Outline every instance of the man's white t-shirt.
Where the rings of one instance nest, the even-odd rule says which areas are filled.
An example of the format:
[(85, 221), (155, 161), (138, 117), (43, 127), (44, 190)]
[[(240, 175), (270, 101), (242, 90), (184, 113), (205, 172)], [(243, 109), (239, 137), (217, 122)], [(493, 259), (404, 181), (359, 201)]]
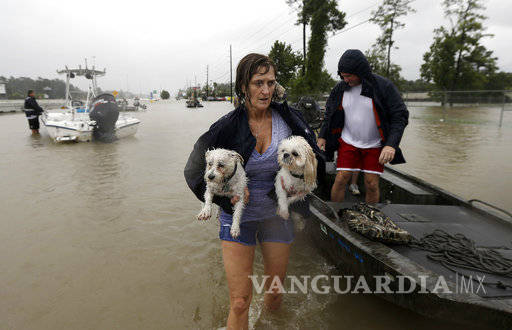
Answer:
[(378, 130), (373, 109), (372, 99), (365, 96), (361, 95), (362, 87), (362, 83), (344, 92), (342, 104), (345, 115), (344, 126), (342, 131), (341, 138), (347, 143), (359, 148), (375, 148), (381, 146), (381, 137)]

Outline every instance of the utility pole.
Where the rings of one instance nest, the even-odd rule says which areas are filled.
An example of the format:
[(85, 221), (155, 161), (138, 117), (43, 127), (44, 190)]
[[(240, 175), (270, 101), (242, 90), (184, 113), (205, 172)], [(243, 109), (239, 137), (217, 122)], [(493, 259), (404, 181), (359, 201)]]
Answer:
[(303, 70), (302, 74), (304, 77), (306, 70), (306, 32), (305, 5), (305, 0), (303, 0), (302, 12), (303, 18), (302, 17), (303, 21)]
[(232, 45), (230, 45), (230, 100), (232, 104), (233, 102), (233, 90), (232, 73)]
[(306, 24), (304, 20), (303, 23), (303, 70), (302, 74), (304, 77), (306, 70)]
[(209, 88), (208, 84), (209, 78), (208, 79), (209, 71), (209, 66), (207, 65), (206, 81), (206, 96), (208, 99), (209, 93)]

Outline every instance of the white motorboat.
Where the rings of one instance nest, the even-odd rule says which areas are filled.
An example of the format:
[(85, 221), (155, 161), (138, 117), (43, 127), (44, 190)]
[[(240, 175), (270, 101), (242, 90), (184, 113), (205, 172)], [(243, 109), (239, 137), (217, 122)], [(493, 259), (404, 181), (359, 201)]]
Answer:
[[(51, 138), (57, 142), (72, 141), (81, 142), (88, 142), (95, 139), (111, 141), (117, 138), (121, 138), (133, 135), (137, 132), (140, 120), (127, 114), (120, 114), (118, 107), (112, 94), (106, 94), (96, 95), (97, 88), (96, 77), (105, 75), (106, 71), (101, 71), (87, 68), (87, 61), (85, 68), (71, 69), (65, 68), (65, 70), (57, 71), (60, 74), (66, 74), (66, 100), (65, 105), (58, 109), (46, 110), (41, 117), (41, 120)], [(83, 76), (91, 81), (88, 92), (86, 102), (73, 100), (70, 93), (70, 80), (76, 76)]]

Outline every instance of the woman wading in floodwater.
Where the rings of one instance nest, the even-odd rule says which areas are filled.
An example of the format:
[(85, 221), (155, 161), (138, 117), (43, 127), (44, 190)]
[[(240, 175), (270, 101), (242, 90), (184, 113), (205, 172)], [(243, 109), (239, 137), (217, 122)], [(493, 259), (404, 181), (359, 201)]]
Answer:
[[(248, 190), (245, 207), (241, 221), (241, 235), (235, 239), (229, 234), (232, 221), (232, 204), (236, 203), (238, 197), (215, 197), (214, 202), (221, 206), (219, 237), (221, 241), (223, 257), (230, 297), (230, 309), (227, 323), (228, 329), (247, 329), (249, 308), (252, 297), (252, 282), (249, 276), (253, 274), (253, 264), (256, 244), (260, 242), (264, 266), (264, 275), (270, 276), (264, 284), (267, 290), (276, 275), (284, 282), (290, 251), (290, 246), (294, 237), (293, 221), (283, 219), (276, 215), (276, 205), (266, 194), (273, 189), (275, 176), (279, 168), (277, 161), (277, 151), (279, 142), (291, 135), (299, 135), (304, 137), (315, 151), (319, 161), (318, 168), (323, 169), (325, 164), (319, 155), (320, 151), (316, 144), (316, 137), (298, 111), (289, 107), (286, 102), (281, 104), (273, 101), (276, 82), (276, 66), (268, 56), (252, 53), (244, 57), (237, 66), (235, 90), (241, 104), (235, 109), (215, 122), (197, 141), (185, 167), (185, 177), (188, 185), (198, 198), (204, 202), (205, 183), (203, 179), (205, 168), (205, 153), (207, 149), (220, 148), (231, 149), (243, 156), (248, 181)], [(264, 302), (266, 308), (270, 310), (279, 309), (283, 297), (279, 292), (265, 293)]]

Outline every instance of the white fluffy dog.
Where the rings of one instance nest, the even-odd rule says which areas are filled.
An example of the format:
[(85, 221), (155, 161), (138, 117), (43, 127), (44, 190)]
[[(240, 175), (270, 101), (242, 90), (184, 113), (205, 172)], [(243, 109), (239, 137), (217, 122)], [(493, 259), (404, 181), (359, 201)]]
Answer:
[(275, 181), (275, 189), (278, 203), (277, 214), (285, 219), (289, 218), (288, 206), (298, 200), (303, 200), (306, 195), (316, 188), (317, 161), (314, 153), (311, 147), (303, 137), (299, 136), (291, 136), (280, 142), (278, 149), (278, 162), (281, 168), (278, 172)]
[(238, 196), (240, 200), (234, 205), (233, 216), (233, 220), (230, 232), (233, 238), (239, 237), (240, 231), (240, 222), (244, 206), (245, 192), (247, 185), (247, 178), (243, 166), (243, 157), (234, 151), (220, 148), (207, 151), (205, 155), (206, 159), (206, 169), (204, 177), (206, 184), (206, 190), (204, 196), (205, 202), (201, 212), (197, 215), (198, 220), (208, 220), (212, 214), (212, 201), (214, 195), (230, 197)]

